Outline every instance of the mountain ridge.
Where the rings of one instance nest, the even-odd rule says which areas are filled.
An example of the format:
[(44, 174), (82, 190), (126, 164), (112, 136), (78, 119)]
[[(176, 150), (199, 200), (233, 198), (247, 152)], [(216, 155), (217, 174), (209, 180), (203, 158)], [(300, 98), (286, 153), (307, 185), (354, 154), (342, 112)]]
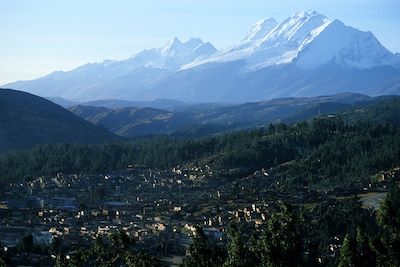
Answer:
[(153, 135), (177, 135), (197, 129), (196, 131), (207, 129), (207, 134), (214, 134), (229, 131), (262, 126), (268, 123), (293, 122), (312, 118), (321, 114), (327, 114), (336, 113), (338, 110), (351, 107), (357, 103), (368, 103), (374, 100), (374, 98), (359, 94), (344, 93), (344, 94), (315, 97), (313, 98), (283, 98), (257, 102), (252, 102), (241, 104), (233, 104), (225, 106), (221, 105), (210, 106), (194, 105), (189, 105), (179, 109), (169, 111), (147, 107), (143, 108), (133, 107), (128, 107), (111, 109), (99, 106), (98, 107), (77, 105), (68, 109), (93, 124), (101, 126), (108, 129), (116, 134), (126, 137), (131, 137)]

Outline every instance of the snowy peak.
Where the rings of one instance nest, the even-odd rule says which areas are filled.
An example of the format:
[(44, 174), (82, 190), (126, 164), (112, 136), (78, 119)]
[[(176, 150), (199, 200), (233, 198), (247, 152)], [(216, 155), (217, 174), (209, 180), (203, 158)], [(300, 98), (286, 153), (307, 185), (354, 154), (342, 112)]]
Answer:
[(363, 32), (359, 30), (345, 25), (339, 20), (330, 21), (326, 16), (311, 10), (297, 13), (278, 24), (272, 19), (268, 19), (258, 22), (252, 26), (244, 40), (236, 45), (216, 53), (202, 61), (196, 61), (184, 66), (184, 68), (191, 68), (203, 64), (213, 62), (230, 62), (240, 60), (244, 62), (243, 70), (248, 72), (276, 65), (294, 63), (303, 68), (312, 68), (329, 63), (333, 63), (344, 66), (361, 69), (387, 65), (394, 66), (400, 66), (400, 59), (381, 45), (371, 32)]
[(267, 19), (258, 22), (251, 27), (247, 35), (242, 42), (229, 48), (216, 53), (212, 56), (202, 62), (197, 61), (187, 65), (183, 68), (191, 68), (204, 63), (215, 62), (227, 62), (239, 60), (243, 60), (247, 63), (245, 69), (249, 71), (259, 69), (278, 64), (286, 64), (291, 62), (295, 59), (302, 44), (308, 43), (324, 29), (331, 22), (324, 16), (315, 11), (305, 11), (297, 13), (278, 24), (274, 19)]
[(160, 49), (160, 53), (163, 54), (167, 54), (175, 51), (181, 49), (181, 48), (183, 45), (183, 43), (176, 37), (173, 38), (173, 39), (169, 41)]
[(392, 65), (396, 65), (399, 61), (394, 54), (389, 51), (384, 47), (380, 43), (371, 32), (364, 32), (354, 28), (347, 26), (342, 22), (338, 20), (334, 20), (308, 44), (303, 45), (296, 61), (297, 65), (304, 68), (310, 68), (329, 63), (334, 63), (339, 65), (361, 69), (365, 69), (379, 66)]
[(330, 22), (327, 17), (315, 11), (304, 11), (296, 13), (294, 16), (288, 18), (282, 22), (267, 36), (266, 36), (261, 45), (267, 45), (279, 43), (284, 43), (287, 45), (298, 46), (307, 40), (313, 37), (324, 29)]
[(184, 44), (187, 48), (192, 49), (194, 49), (204, 44), (203, 40), (200, 38), (192, 38), (190, 39)]
[(253, 41), (261, 39), (268, 35), (278, 24), (278, 23), (275, 19), (271, 18), (267, 19), (266, 19), (259, 21), (253, 25), (251, 27), (248, 31), (247, 35), (246, 36), (243, 40), (245, 42)]
[(180, 41), (177, 37), (175, 37), (162, 47), (149, 50), (145, 50), (131, 57), (128, 61), (135, 66), (140, 67), (157, 68), (171, 70), (179, 69), (183, 65), (187, 64), (196, 60), (206, 58), (216, 52), (215, 48), (210, 42), (205, 43), (199, 38), (192, 38), (185, 42)]
[(199, 38), (192, 38), (190, 39), (186, 42), (182, 42), (176, 37), (174, 37), (174, 38), (161, 48), (160, 49), (160, 53), (164, 55), (168, 55), (166, 54), (172, 55), (175, 53), (187, 52), (188, 51), (195, 49), (200, 46), (204, 44), (204, 42)]

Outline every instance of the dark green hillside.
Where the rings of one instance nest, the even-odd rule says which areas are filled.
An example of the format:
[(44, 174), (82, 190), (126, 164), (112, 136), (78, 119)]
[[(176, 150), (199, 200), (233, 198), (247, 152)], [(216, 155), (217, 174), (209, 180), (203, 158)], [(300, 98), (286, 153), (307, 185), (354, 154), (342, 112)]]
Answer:
[(45, 99), (23, 92), (6, 89), (0, 89), (0, 152), (8, 150), (29, 148), (35, 145), (43, 143), (69, 142), (78, 143), (95, 143), (104, 141), (117, 139), (116, 136), (103, 129), (98, 128), (85, 121), (72, 113), (53, 103)]
[(400, 126), (400, 96), (384, 96), (376, 98), (368, 105), (363, 105), (357, 108), (352, 109), (345, 111), (340, 114), (343, 119), (348, 122), (364, 121), (384, 122)]

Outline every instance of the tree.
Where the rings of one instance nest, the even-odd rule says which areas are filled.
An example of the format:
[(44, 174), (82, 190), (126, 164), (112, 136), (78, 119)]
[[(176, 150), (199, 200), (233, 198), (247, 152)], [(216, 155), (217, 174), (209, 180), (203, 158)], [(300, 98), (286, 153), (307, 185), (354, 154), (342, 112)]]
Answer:
[(258, 250), (261, 256), (261, 266), (275, 267), (294, 266), (300, 266), (302, 262), (301, 240), (298, 231), (298, 227), (296, 217), (292, 207), (288, 205), (283, 205), (280, 213), (274, 213), (268, 221), (267, 225), (267, 229), (263, 232), (258, 244)]
[(80, 248), (76, 253), (72, 255), (71, 259), (69, 261), (69, 266), (72, 267), (83, 267), (88, 265), (88, 263), (90, 256), (90, 251)]
[(124, 259), (128, 267), (153, 267), (160, 266), (160, 265), (159, 261), (155, 258), (147, 254), (139, 253), (126, 252)]
[(357, 266), (364, 267), (372, 267), (376, 266), (376, 258), (375, 251), (372, 250), (369, 238), (359, 227), (357, 230), (356, 242), (357, 244), (357, 252), (356, 250), (357, 255), (356, 260)]
[(383, 253), (379, 255), (379, 261), (388, 266), (400, 266), (400, 187), (394, 182), (390, 184), (389, 190), (385, 199), (381, 205), (378, 215), (378, 223), (383, 230), (382, 238), (381, 238), (384, 249)]
[(339, 263), (338, 266), (341, 267), (353, 267), (357, 266), (356, 263), (356, 245), (353, 239), (347, 234), (344, 239), (343, 243), (340, 249)]
[(339, 267), (348, 267), (352, 266), (363, 267), (372, 267), (376, 266), (376, 258), (375, 253), (372, 249), (370, 245), (369, 238), (359, 227), (355, 238), (349, 234), (346, 235), (340, 250), (339, 261)]
[(111, 233), (110, 237), (112, 244), (112, 249), (115, 253), (119, 254), (123, 254), (126, 251), (132, 250), (135, 242), (133, 238), (129, 237), (124, 231), (115, 231)]
[(58, 256), (57, 254), (54, 265), (56, 267), (64, 267), (68, 266), (67, 260), (66, 259), (64, 255), (63, 254), (59, 254)]
[(183, 261), (182, 266), (185, 267), (213, 267), (220, 266), (224, 263), (225, 257), (225, 251), (218, 246), (214, 245), (209, 242), (207, 238), (204, 234), (202, 229), (200, 227), (196, 227), (196, 235), (193, 239), (193, 242), (188, 249), (187, 254)]
[(224, 267), (238, 267), (255, 266), (256, 264), (254, 255), (252, 255), (250, 250), (243, 241), (243, 239), (241, 235), (236, 227), (230, 227), (228, 234), (229, 241), (227, 245), (227, 253), (228, 253), (226, 261), (224, 263)]

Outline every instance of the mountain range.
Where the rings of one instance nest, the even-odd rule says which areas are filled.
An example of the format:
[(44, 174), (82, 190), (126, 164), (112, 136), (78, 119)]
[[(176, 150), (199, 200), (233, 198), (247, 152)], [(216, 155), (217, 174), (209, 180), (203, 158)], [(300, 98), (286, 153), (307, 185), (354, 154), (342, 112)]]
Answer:
[[(47, 97), (47, 99), (65, 108), (68, 108), (79, 105), (86, 106), (104, 107), (112, 109), (122, 108), (129, 107), (136, 107), (141, 108), (148, 107), (160, 109), (171, 110), (190, 106), (191, 107), (194, 105), (184, 102), (175, 100), (167, 99), (158, 99), (151, 101), (134, 101), (115, 99), (110, 99), (96, 100), (84, 102), (78, 101), (71, 101), (63, 98), (57, 97)], [(199, 105), (204, 105), (203, 103), (199, 103)]]
[(346, 93), (336, 95), (305, 98), (285, 98), (234, 105), (189, 105), (171, 110), (165, 110), (147, 107), (143, 108), (134, 107), (114, 108), (114, 109), (98, 106), (87, 106), (79, 105), (68, 108), (69, 110), (93, 124), (105, 128), (118, 135), (125, 137), (132, 137), (152, 135), (195, 136), (202, 136), (218, 134), (230, 131), (265, 126), (269, 123), (293, 123), (314, 118), (318, 116), (335, 114), (342, 111), (371, 105), (383, 98), (390, 98), (399, 99), (400, 97), (391, 96), (372, 98), (366, 95)]
[(315, 11), (301, 11), (279, 23), (271, 18), (260, 21), (251, 27), (241, 42), (224, 49), (218, 50), (210, 43), (194, 37), (183, 43), (176, 37), (160, 48), (144, 50), (122, 61), (107, 60), (100, 63), (87, 64), (67, 72), (57, 71), (38, 79), (27, 81), (18, 81), (5, 86), (47, 97), (61, 97), (69, 100), (86, 101), (109, 99), (123, 99), (131, 101), (152, 101), (158, 99), (169, 99), (187, 102), (209, 102), (240, 103), (286, 97), (306, 97), (351, 92), (365, 94), (372, 96), (387, 94), (400, 94), (400, 55), (387, 50), (371, 32), (365, 32), (346, 25), (337, 19), (331, 20)]

